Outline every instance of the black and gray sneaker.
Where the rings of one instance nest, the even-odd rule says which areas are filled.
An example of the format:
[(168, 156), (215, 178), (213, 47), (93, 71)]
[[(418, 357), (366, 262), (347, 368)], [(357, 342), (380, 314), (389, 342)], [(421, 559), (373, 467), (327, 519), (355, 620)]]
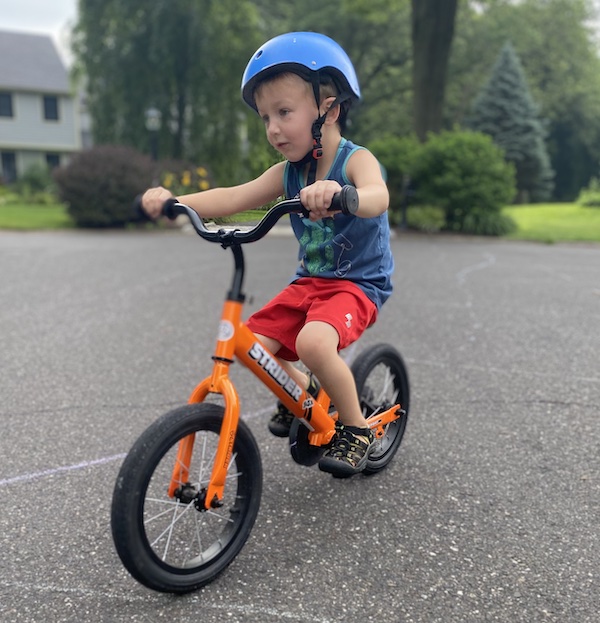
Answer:
[(294, 419), (294, 415), (279, 401), (277, 401), (277, 410), (271, 417), (268, 423), (269, 431), (275, 436), (284, 438), (289, 436), (290, 429)]
[(369, 457), (375, 446), (375, 436), (370, 429), (343, 425), (339, 423), (336, 426), (336, 435), (331, 446), (319, 461), (319, 467), (323, 472), (331, 473), (334, 477), (345, 478), (352, 476), (364, 470)]
[[(278, 437), (288, 437), (295, 416), (279, 401), (277, 400), (276, 411), (271, 417), (268, 423), (269, 432)], [(320, 384), (316, 378), (311, 373), (309, 376), (309, 384), (306, 391), (316, 398), (320, 390)]]

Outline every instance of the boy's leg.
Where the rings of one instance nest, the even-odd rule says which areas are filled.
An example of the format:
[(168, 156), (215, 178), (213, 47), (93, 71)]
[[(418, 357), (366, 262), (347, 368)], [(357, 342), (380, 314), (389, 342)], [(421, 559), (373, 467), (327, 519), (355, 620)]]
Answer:
[(361, 411), (354, 378), (350, 369), (338, 353), (339, 336), (337, 330), (330, 324), (320, 321), (311, 321), (306, 324), (297, 336), (296, 347), (298, 355), (309, 368), (316, 375), (337, 409), (341, 426), (332, 446), (319, 462), (320, 469), (341, 477), (350, 476), (361, 471), (365, 466), (374, 443), (374, 438)]
[[(294, 419), (294, 415), (278, 400), (276, 410), (272, 415), (268, 424), (269, 429), (272, 434), (278, 437), (287, 437)], [(278, 358), (278, 362), (301, 388), (307, 389), (309, 382), (309, 377), (300, 370), (291, 362)], [(259, 334), (255, 334), (260, 340), (269, 350), (272, 354), (276, 355), (282, 345), (274, 339)]]
[(340, 421), (345, 425), (365, 428), (367, 425), (361, 411), (353, 375), (350, 369), (338, 352), (339, 337), (335, 328), (331, 325), (321, 321), (311, 321), (306, 324), (297, 336), (296, 346), (298, 355), (303, 362), (318, 379), (338, 411)]

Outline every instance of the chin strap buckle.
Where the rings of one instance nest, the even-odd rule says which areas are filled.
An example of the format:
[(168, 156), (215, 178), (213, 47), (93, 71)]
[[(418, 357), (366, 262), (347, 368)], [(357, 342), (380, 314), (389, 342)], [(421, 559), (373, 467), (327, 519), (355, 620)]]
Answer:
[(323, 149), (321, 143), (319, 139), (314, 139), (313, 144), (312, 157), (315, 159), (320, 159), (323, 155)]
[(322, 135), (321, 130), (322, 125), (325, 119), (325, 115), (324, 115), (313, 122), (312, 127), (313, 146), (312, 155), (313, 159), (320, 159), (323, 155), (323, 148), (321, 142)]

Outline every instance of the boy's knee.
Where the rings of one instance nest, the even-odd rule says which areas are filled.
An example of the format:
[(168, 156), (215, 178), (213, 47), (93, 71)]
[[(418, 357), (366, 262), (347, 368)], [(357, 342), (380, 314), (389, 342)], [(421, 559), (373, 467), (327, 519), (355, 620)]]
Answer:
[(295, 345), (297, 353), (300, 359), (308, 365), (310, 361), (318, 361), (328, 356), (337, 354), (337, 345), (332, 336), (324, 335), (322, 331), (306, 329), (300, 332), (297, 337)]

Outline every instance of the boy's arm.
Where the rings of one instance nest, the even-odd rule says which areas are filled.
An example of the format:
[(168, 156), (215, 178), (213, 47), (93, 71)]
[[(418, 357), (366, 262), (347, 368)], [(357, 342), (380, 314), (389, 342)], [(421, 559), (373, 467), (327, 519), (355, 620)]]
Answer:
[(389, 205), (389, 193), (382, 175), (380, 164), (372, 153), (364, 148), (356, 151), (350, 158), (347, 165), (347, 176), (357, 189), (359, 198), (357, 216), (365, 218), (378, 216), (386, 211)]
[[(200, 192), (176, 197), (180, 202), (190, 206), (203, 218), (212, 218), (231, 215), (247, 210), (257, 208), (284, 194), (283, 179), (285, 162), (274, 165), (257, 178), (244, 184), (231, 187), (215, 188)], [(149, 217), (155, 219), (159, 217), (165, 201), (173, 196), (170, 191), (162, 187), (157, 187), (146, 190), (142, 197), (142, 207)]]
[[(378, 216), (387, 210), (389, 202), (389, 195), (387, 187), (383, 179), (379, 163), (372, 153), (365, 149), (359, 149), (348, 160), (346, 171), (349, 179), (358, 191), (358, 210), (354, 215), (365, 218)], [(340, 183), (332, 180), (319, 180), (301, 190), (300, 197), (303, 204), (310, 212), (310, 219), (314, 221), (333, 215), (328, 210), (334, 194), (341, 189)]]

